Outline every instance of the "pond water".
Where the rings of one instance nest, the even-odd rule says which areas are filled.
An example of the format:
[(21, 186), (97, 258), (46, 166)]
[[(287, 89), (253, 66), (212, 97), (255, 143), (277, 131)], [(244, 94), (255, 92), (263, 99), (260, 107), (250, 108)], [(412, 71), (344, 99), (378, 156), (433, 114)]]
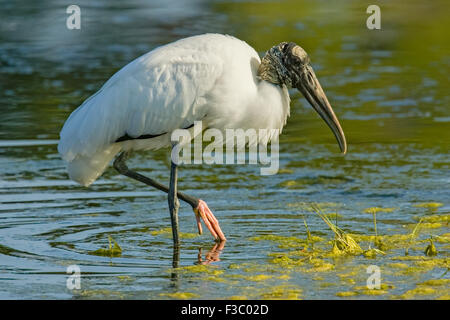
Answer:
[[(323, 1), (246, 2), (242, 1), (133, 1), (112, 5), (108, 0), (80, 1), (82, 30), (67, 30), (65, 6), (58, 1), (23, 3), (0, 1), (0, 269), (0, 299), (152, 299), (195, 298), (280, 299), (450, 298), (449, 273), (450, 159), (449, 75), (450, 58), (448, 1), (398, 3), (381, 1), (382, 30), (367, 30), (366, 1), (333, 2)], [(59, 132), (67, 116), (124, 64), (158, 46), (180, 38), (207, 32), (229, 33), (251, 44), (261, 55), (272, 46), (283, 41), (295, 41), (308, 51), (317, 75), (345, 131), (348, 142), (348, 155), (340, 155), (333, 135), (299, 93), (291, 91), (291, 115), (280, 139), (280, 173), (262, 177), (256, 165), (191, 165), (180, 168), (179, 188), (205, 200), (218, 218), (228, 240), (220, 251), (209, 234), (198, 236), (192, 208), (182, 203), (180, 210), (182, 240), (177, 269), (172, 267), (174, 256), (166, 195), (117, 174), (112, 167), (88, 189), (69, 181), (64, 164), (56, 150)], [(147, 153), (135, 153), (129, 166), (160, 181), (169, 181), (169, 150)], [(346, 253), (333, 251), (334, 233), (315, 211), (316, 206), (360, 245), (361, 251)], [(82, 288), (71, 290), (66, 286), (68, 265), (80, 266)], [(380, 267), (381, 289), (369, 290), (366, 286), (368, 265)], [(99, 249), (108, 248), (110, 236), (123, 250), (114, 256), (101, 255)], [(424, 251), (432, 241), (438, 253), (429, 257)], [(375, 231), (380, 252), (375, 251)]]

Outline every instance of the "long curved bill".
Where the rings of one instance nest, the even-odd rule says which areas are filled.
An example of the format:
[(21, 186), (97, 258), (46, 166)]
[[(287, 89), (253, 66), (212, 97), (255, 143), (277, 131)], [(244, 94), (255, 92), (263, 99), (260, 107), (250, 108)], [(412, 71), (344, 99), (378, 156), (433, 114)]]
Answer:
[(335, 136), (339, 145), (341, 151), (344, 155), (347, 150), (347, 145), (344, 133), (340, 124), (319, 82), (311, 66), (307, 66), (304, 70), (304, 72), (301, 76), (301, 81), (297, 88), (301, 92), (311, 105), (331, 129)]

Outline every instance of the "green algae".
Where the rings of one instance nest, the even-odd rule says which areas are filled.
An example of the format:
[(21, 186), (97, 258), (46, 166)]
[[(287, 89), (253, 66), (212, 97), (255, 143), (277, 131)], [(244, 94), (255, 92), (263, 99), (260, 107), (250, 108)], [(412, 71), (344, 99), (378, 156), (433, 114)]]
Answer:
[[(444, 298), (449, 294), (444, 290), (438, 290), (434, 287), (444, 288), (448, 286), (446, 281), (423, 282), (419, 289), (412, 290), (396, 296), (389, 295), (394, 286), (387, 283), (382, 283), (380, 289), (369, 289), (365, 286), (358, 286), (345, 290), (345, 286), (353, 286), (357, 283), (364, 282), (367, 277), (366, 270), (367, 266), (359, 264), (351, 267), (345, 264), (338, 268), (335, 263), (329, 260), (349, 256), (339, 248), (336, 240), (318, 242), (318, 247), (301, 249), (308, 240), (301, 239), (296, 237), (287, 237), (275, 235), (263, 235), (250, 238), (254, 241), (269, 241), (279, 244), (283, 244), (284, 249), (280, 252), (268, 252), (268, 264), (261, 264), (249, 262), (229, 265), (224, 269), (219, 269), (211, 266), (199, 265), (177, 268), (178, 273), (193, 276), (191, 280), (200, 281), (215, 281), (239, 289), (233, 299), (301, 299), (302, 289), (289, 287), (289, 282), (299, 274), (312, 274), (323, 275), (334, 274), (338, 276), (339, 281), (334, 283), (325, 280), (330, 276), (313, 276), (319, 288), (335, 291), (335, 296), (343, 299), (348, 298), (376, 296), (381, 298), (394, 297), (401, 299), (410, 299), (431, 296)], [(387, 258), (394, 261), (382, 266), (384, 276), (391, 275), (400, 282), (421, 275), (435, 268), (449, 267), (448, 259), (431, 257), (424, 256), (395, 256)], [(409, 244), (411, 239), (411, 234), (390, 235), (378, 236), (395, 251)], [(360, 256), (376, 260), (380, 256), (385, 257), (386, 253), (369, 245), (369, 249), (362, 251)], [(374, 242), (377, 237), (364, 235), (355, 235), (354, 240), (360, 241)], [(259, 287), (250, 293), (249, 287), (241, 287), (241, 283), (247, 283), (252, 282)], [(280, 281), (286, 281), (286, 285), (273, 285)], [(443, 234), (440, 241), (448, 240), (447, 235)], [(335, 244), (333, 248), (325, 248), (329, 243)], [(423, 288), (427, 286), (434, 286), (432, 290)], [(361, 259), (356, 255), (349, 255), (355, 259)], [(406, 276), (406, 279), (396, 278)], [(396, 244), (401, 246), (394, 249)], [(333, 252), (339, 249), (339, 253)]]
[(290, 174), (294, 173), (294, 170), (286, 168), (281, 168), (283, 169), (279, 169), (277, 173), (278, 174)]
[(276, 242), (281, 244), (285, 244), (289, 246), (299, 246), (305, 244), (306, 244), (306, 240), (295, 237), (291, 237), (281, 236), (269, 234), (270, 235), (264, 235), (251, 237), (249, 240), (252, 241), (262, 241), (264, 240)]
[(385, 265), (390, 269), (406, 269), (410, 266), (408, 264), (404, 263), (392, 263)]
[(336, 225), (332, 223), (328, 217), (322, 213), (319, 207), (313, 204), (312, 203), (312, 208), (334, 233), (335, 235), (335, 243), (338, 248), (346, 253), (353, 254), (358, 254), (362, 252), (361, 248), (358, 244), (350, 235), (346, 233), (340, 228)]
[(266, 291), (261, 293), (260, 296), (262, 299), (273, 300), (296, 300), (300, 299), (302, 293), (302, 289), (300, 288), (294, 287), (291, 285), (278, 285), (280, 286), (275, 286)]
[(301, 247), (304, 249), (309, 245), (313, 245), (314, 243), (323, 241), (323, 238), (317, 236), (309, 235), (307, 239), (303, 239), (291, 236), (292, 237), (288, 237), (275, 235), (269, 234), (271, 235), (267, 235), (255, 236), (248, 239), (251, 241), (257, 241), (255, 242), (264, 241), (269, 241), (277, 243), (278, 247), (281, 249), (297, 249)]
[(307, 220), (303, 219), (304, 224), (307, 234), (307, 242), (309, 246), (309, 244), (313, 245), (314, 242), (313, 241), (312, 236), (306, 221)]
[(277, 275), (261, 274), (250, 275), (236, 274), (230, 274), (232, 275), (227, 275), (228, 278), (235, 279), (250, 281), (255, 282), (264, 282), (271, 279), (278, 279), (285, 280), (289, 279), (289, 276), (285, 275), (275, 276)]
[(356, 296), (360, 293), (353, 291), (344, 291), (340, 292), (337, 292), (335, 295), (339, 297), (351, 297)]
[(432, 239), (431, 238), (429, 239), (430, 243), (426, 248), (424, 252), (426, 256), (434, 256), (438, 253), (436, 248)]
[(305, 264), (305, 260), (303, 259), (293, 259), (287, 256), (287, 255), (283, 255), (271, 259), (270, 258), (269, 263), (278, 265), (279, 266), (283, 268), (290, 269), (294, 268), (295, 267), (303, 266)]
[(445, 286), (449, 287), (450, 285), (450, 279), (432, 279), (425, 281), (420, 285), (433, 286)]
[(359, 294), (364, 295), (383, 295), (388, 294), (388, 291), (384, 290), (376, 289), (366, 289), (361, 291), (360, 290)]
[(419, 221), (415, 226), (410, 235), (409, 242), (406, 247), (405, 250), (405, 255), (408, 255), (409, 253), (409, 249), (412, 244), (419, 234), (421, 223), (422, 225), (423, 219), (423, 218), (419, 220)]
[(325, 272), (333, 270), (335, 268), (334, 264), (329, 263), (321, 259), (314, 259), (314, 261), (311, 261), (312, 267), (306, 268), (302, 271), (309, 273), (310, 272)]
[(79, 293), (80, 296), (87, 299), (126, 299), (127, 295), (122, 292), (104, 289), (96, 289), (94, 290), (81, 290)]
[(231, 296), (226, 299), (230, 300), (248, 300), (248, 297), (243, 295), (233, 295), (235, 296)]
[[(279, 251), (267, 253), (267, 264), (250, 262), (229, 264), (224, 270), (210, 265), (197, 265), (173, 269), (178, 273), (188, 277), (194, 281), (216, 282), (237, 289), (236, 294), (229, 299), (301, 299), (302, 290), (295, 287), (289, 287), (290, 282), (301, 274), (314, 280), (317, 287), (327, 291), (332, 290), (336, 297), (343, 298), (367, 297), (396, 298), (434, 297), (444, 298), (449, 295), (443, 288), (448, 286), (447, 282), (424, 282), (415, 289), (394, 296), (389, 294), (394, 286), (384, 282), (379, 289), (369, 289), (365, 286), (354, 286), (365, 282), (367, 278), (367, 265), (361, 264), (365, 259), (377, 260), (382, 259), (383, 282), (386, 276), (400, 284), (406, 283), (412, 279), (418, 280), (435, 268), (449, 268), (448, 258), (444, 257), (421, 255), (401, 256), (398, 251), (410, 247), (414, 254), (422, 252), (430, 239), (419, 238), (420, 232), (424, 223), (433, 223), (437, 220), (421, 220), (412, 227), (413, 231), (403, 234), (372, 235), (348, 233), (344, 231), (331, 221), (330, 216), (320, 212), (322, 219), (334, 233), (334, 239), (330, 240), (313, 235), (304, 218), (305, 238), (269, 234), (257, 235), (248, 239), (255, 242), (267, 241), (276, 245)], [(438, 243), (449, 243), (450, 234), (446, 233), (433, 236), (432, 240)], [(254, 283), (254, 288), (241, 286), (243, 283)], [(338, 281), (334, 282), (329, 280), (337, 276)], [(410, 224), (405, 228), (411, 228)]]
[[(172, 237), (172, 228), (170, 227), (166, 227), (168, 228), (163, 228), (159, 230), (155, 230), (150, 232), (151, 235), (156, 236), (162, 235), (166, 237)], [(179, 235), (180, 239), (191, 239), (199, 237), (200, 235), (196, 233), (188, 233), (180, 232)]]
[(229, 268), (225, 269), (231, 272), (239, 271), (247, 273), (274, 273), (278, 271), (276, 267), (270, 263), (268, 264), (253, 263), (247, 262), (248, 263), (237, 264), (233, 264), (231, 268)]
[(338, 276), (341, 283), (341, 284), (345, 284), (354, 285), (356, 282), (355, 278), (356, 278), (359, 273), (361, 273), (361, 271), (356, 268), (352, 269), (343, 273), (337, 273), (337, 277)]
[(176, 268), (172, 268), (166, 271), (172, 274), (175, 273), (193, 281), (211, 282), (222, 283), (233, 285), (232, 277), (227, 275), (225, 271), (213, 265), (209, 265), (197, 264), (199, 265), (185, 266)]
[[(419, 250), (423, 251), (425, 242), (430, 241), (419, 237), (421, 230), (427, 228), (427, 223), (447, 223), (448, 219), (445, 215), (433, 219), (426, 216), (414, 225), (406, 225), (406, 229), (412, 227), (411, 233), (379, 235), (375, 230), (375, 235), (355, 234), (345, 232), (332, 222), (330, 218), (316, 207), (316, 212), (334, 233), (335, 239), (328, 241), (322, 238), (315, 242), (316, 246), (309, 245), (313, 237), (305, 219), (303, 221), (306, 233), (306, 240), (295, 237), (284, 237), (276, 235), (266, 235), (250, 238), (254, 241), (269, 241), (277, 243), (282, 252), (276, 252), (268, 253), (268, 263), (280, 269), (272, 269), (274, 273), (288, 272), (286, 279), (293, 278), (298, 274), (309, 274), (314, 273), (328, 275), (314, 278), (319, 288), (328, 288), (336, 287), (335, 297), (345, 298), (364, 297), (370, 296), (406, 298), (422, 297), (434, 295), (444, 299), (449, 292), (423, 288), (432, 285), (432, 281), (422, 283), (421, 288), (396, 296), (390, 295), (390, 291), (396, 286), (386, 283), (382, 283), (379, 289), (370, 289), (365, 286), (359, 286), (343, 290), (347, 286), (353, 286), (357, 283), (365, 282), (367, 275), (365, 265), (349, 266), (347, 262), (338, 268), (336, 262), (351, 257), (357, 261), (361, 261), (361, 257), (373, 260), (377, 259), (389, 260), (393, 262), (384, 264), (382, 273), (387, 277), (391, 277), (400, 284), (425, 276), (427, 272), (437, 268), (443, 268), (448, 269), (449, 265), (448, 257), (424, 256), (396, 256), (399, 250), (411, 248), (415, 254)], [(440, 235), (433, 235), (432, 240), (438, 243), (450, 243), (450, 234), (445, 233)], [(395, 208), (382, 208), (374, 207), (371, 211), (380, 212), (390, 212)], [(338, 276), (339, 281), (335, 283), (326, 281), (330, 275)], [(443, 288), (448, 286), (446, 281), (435, 282), (435, 287)], [(278, 279), (275, 275), (266, 279), (261, 279), (261, 282)], [(368, 249), (362, 250), (362, 243), (368, 244)], [(376, 231), (376, 221), (374, 216), (374, 226)]]
[(439, 267), (446, 267), (444, 268), (450, 267), (450, 258), (446, 257), (438, 258), (439, 257), (418, 256), (412, 256), (408, 255), (410, 256), (395, 256), (390, 258), (391, 260), (406, 261), (410, 261), (417, 265), (421, 265), (426, 266), (424, 265)]
[(412, 206), (419, 208), (436, 209), (442, 206), (443, 206), (443, 204), (438, 202), (428, 202), (424, 203), (415, 204)]
[(260, 274), (258, 275), (256, 275), (244, 277), (245, 280), (254, 281), (256, 282), (263, 281), (273, 278), (273, 276), (272, 275)]
[(333, 287), (338, 285), (337, 283), (323, 282), (320, 283), (320, 288), (326, 288)]
[[(450, 258), (442, 258), (423, 256), (397, 256), (390, 259), (393, 260), (403, 261), (402, 263), (388, 264), (388, 266), (392, 266), (396, 270), (396, 274), (406, 276), (410, 276), (417, 277), (437, 268), (440, 269), (448, 269), (450, 266)], [(410, 263), (404, 263), (408, 261)]]
[(363, 210), (363, 213), (367, 213), (374, 214), (381, 212), (389, 213), (394, 211), (397, 208), (387, 208), (375, 207), (371, 207)]
[(423, 222), (428, 223), (435, 223), (448, 224), (450, 221), (450, 214), (434, 214), (420, 218), (414, 217), (414, 219), (419, 220), (417, 219), (422, 219)]
[(377, 255), (382, 254), (382, 255), (386, 255), (386, 253), (378, 249), (374, 248), (370, 248), (362, 253), (367, 258), (372, 258), (372, 259), (377, 257)]
[(436, 290), (430, 287), (424, 286), (419, 286), (415, 288), (407, 291), (403, 294), (398, 297), (401, 299), (408, 299), (419, 298), (423, 298), (423, 296), (434, 295), (436, 292)]
[(89, 252), (89, 254), (94, 255), (100, 256), (115, 257), (120, 257), (122, 253), (122, 249), (118, 244), (112, 237), (108, 235), (108, 241), (109, 243), (108, 248), (101, 248), (94, 251)]
[(285, 283), (280, 284), (272, 280), (268, 283), (263, 282), (261, 283), (255, 283), (255, 285), (250, 286), (246, 286), (240, 287), (240, 292), (237, 294), (228, 299), (237, 300), (260, 299), (269, 300), (296, 300), (301, 299), (302, 292), (302, 288), (292, 284), (284, 282)]
[(375, 248), (376, 248), (384, 252), (394, 249), (400, 249), (409, 247), (415, 243), (412, 238), (411, 234), (404, 234), (384, 235), (380, 235), (376, 236), (372, 235), (350, 234), (356, 241), (361, 242), (365, 242), (374, 244)]
[(324, 213), (324, 214), (328, 219), (332, 220), (336, 220), (342, 218), (342, 215), (339, 214), (335, 212), (330, 212), (332, 213)]
[(340, 248), (337, 243), (337, 241), (333, 241), (333, 245), (330, 253), (331, 256), (340, 256), (345, 254), (345, 251), (340, 249)]
[(382, 251), (385, 251), (389, 249), (388, 245), (384, 242), (382, 237), (376, 236), (375, 241), (374, 239), (374, 244), (376, 248)]
[[(373, 216), (374, 230), (375, 234), (374, 245), (378, 250), (379, 251), (384, 251), (388, 249), (388, 247), (384, 242), (381, 237), (378, 236), (376, 218), (376, 213), (379, 212), (393, 212), (395, 208), (390, 208), (370, 207), (372, 208), (368, 208), (363, 211), (365, 213), (371, 213)], [(386, 254), (383, 252), (377, 252), (376, 249), (371, 250), (370, 247), (365, 253), (364, 251), (364, 256), (373, 258), (374, 257), (375, 257), (377, 253), (379, 253)]]
[(446, 298), (444, 297), (449, 297), (450, 293), (450, 279), (430, 279), (417, 284), (415, 288), (407, 291), (398, 297), (404, 299), (424, 298), (424, 297), (432, 295), (441, 299)]
[(435, 241), (439, 243), (445, 244), (449, 244), (450, 242), (450, 233), (446, 233), (444, 234), (440, 234), (442, 235), (435, 236)]
[(370, 289), (366, 286), (357, 286), (352, 289), (359, 291), (363, 291), (368, 289), (368, 290), (378, 290), (385, 291), (390, 290), (395, 288), (395, 286), (389, 283), (381, 283), (379, 288)]
[(118, 279), (123, 282), (129, 282), (134, 280), (129, 276), (125, 275), (120, 275), (122, 276), (117, 276)]
[[(330, 216), (330, 218), (336, 217), (342, 217), (341, 215), (336, 212), (335, 212), (337, 208), (341, 208), (342, 204), (334, 202), (317, 202), (313, 203), (299, 202), (292, 202), (294, 203), (289, 203), (288, 202), (287, 207), (303, 211), (310, 212), (314, 211), (313, 207), (316, 207), (320, 209), (325, 214)], [(333, 210), (333, 212), (326, 212), (330, 210)]]
[(360, 295), (367, 296), (375, 296), (384, 295), (388, 294), (390, 290), (395, 288), (396, 287), (390, 284), (382, 283), (379, 288), (370, 289), (366, 286), (356, 286), (352, 288), (354, 290), (348, 291), (341, 291), (336, 293), (335, 295), (339, 297), (349, 297), (362, 296)]
[[(365, 270), (366, 266), (342, 273), (330, 259), (341, 259), (345, 257), (361, 255), (366, 258), (375, 259), (388, 256), (388, 251), (397, 252), (402, 249), (411, 247), (415, 250), (427, 240), (418, 240), (423, 224), (433, 220), (421, 220), (413, 226), (413, 230), (409, 233), (401, 234), (378, 235), (375, 231), (375, 235), (367, 235), (347, 233), (332, 223), (328, 217), (316, 208), (316, 212), (335, 234), (335, 239), (330, 242), (322, 240), (317, 247), (306, 246), (301, 250), (297, 248), (304, 246), (304, 240), (293, 237), (282, 237), (271, 235), (252, 238), (257, 241), (266, 240), (284, 244), (280, 248), (289, 250), (285, 252), (269, 253), (269, 263), (277, 266), (292, 273), (292, 277), (299, 273), (315, 273), (336, 274), (340, 280), (336, 286), (341, 288), (347, 285), (353, 285), (357, 282), (356, 277), (363, 281), (367, 277)], [(419, 277), (436, 268), (448, 268), (449, 262), (447, 258), (433, 258), (425, 256), (394, 256), (387, 259), (400, 260), (387, 264), (382, 268), (384, 274), (393, 276), (396, 281), (406, 281), (412, 277)], [(340, 290), (334, 294), (338, 297), (375, 296), (386, 297), (395, 286), (383, 283), (380, 289), (369, 289), (363, 286), (354, 288), (350, 290)], [(450, 234), (434, 235), (433, 240), (442, 243), (448, 243), (450, 239)], [(318, 280), (320, 288), (329, 287), (333, 283), (325, 282), (325, 278), (319, 276)], [(311, 237), (311, 232), (304, 219), (307, 242)], [(369, 246), (368, 250), (363, 250), (358, 242), (367, 242)], [(327, 250), (324, 245), (330, 243), (332, 247)], [(395, 208), (383, 208), (388, 213)], [(447, 293), (443, 292), (439, 297), (446, 297)], [(382, 212), (381, 208), (373, 210), (377, 212)], [(442, 287), (446, 286), (443, 281)], [(348, 248), (358, 248), (352, 250)], [(397, 277), (406, 277), (406, 279)], [(412, 296), (411, 292), (407, 294)]]
[(210, 265), (206, 265), (198, 264), (199, 265), (186, 266), (175, 268), (170, 270), (170, 272), (176, 272), (180, 274), (199, 274), (217, 276), (221, 275), (225, 272), (224, 271), (219, 269), (216, 267)]
[(293, 180), (287, 180), (281, 183), (280, 182), (280, 187), (282, 187), (292, 189), (297, 189), (304, 188), (303, 184), (302, 184), (297, 181)]
[(197, 298), (201, 297), (197, 294), (189, 292), (176, 292), (174, 293), (160, 293), (160, 296), (163, 297), (174, 299), (184, 300), (196, 298)]
[(443, 224), (439, 222), (425, 222), (423, 223), (422, 223), (421, 227), (424, 229), (435, 229), (442, 228), (443, 226)]

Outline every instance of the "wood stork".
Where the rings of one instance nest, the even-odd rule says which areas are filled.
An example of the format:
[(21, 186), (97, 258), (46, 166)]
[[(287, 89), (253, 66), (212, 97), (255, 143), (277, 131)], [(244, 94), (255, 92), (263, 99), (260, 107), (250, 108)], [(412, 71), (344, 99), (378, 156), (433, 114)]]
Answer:
[(245, 42), (231, 36), (216, 34), (204, 34), (183, 39), (157, 48), (131, 62), (116, 73), (94, 94), (81, 104), (69, 117), (61, 130), (58, 151), (67, 163), (70, 178), (87, 187), (101, 175), (115, 155), (120, 154), (113, 163), (116, 170), (122, 174), (168, 193), (174, 243), (178, 246), (178, 198), (190, 204), (195, 212), (198, 230), (202, 233), (201, 218), (216, 240), (226, 240), (217, 220), (204, 201), (177, 191), (177, 166), (172, 160), (169, 187), (129, 169), (124, 161), (133, 150), (147, 150), (173, 146), (170, 138), (173, 131), (180, 128), (192, 130), (193, 121), (202, 121), (203, 128), (215, 128), (221, 130), (229, 128), (279, 129), (277, 135), (268, 138), (276, 140), (289, 115), (290, 103), (288, 88), (297, 88), (332, 130), (343, 154), (347, 148), (344, 133), (312, 69), (308, 55), (301, 47), (292, 42), (283, 42), (271, 48), (261, 60), (256, 51)]

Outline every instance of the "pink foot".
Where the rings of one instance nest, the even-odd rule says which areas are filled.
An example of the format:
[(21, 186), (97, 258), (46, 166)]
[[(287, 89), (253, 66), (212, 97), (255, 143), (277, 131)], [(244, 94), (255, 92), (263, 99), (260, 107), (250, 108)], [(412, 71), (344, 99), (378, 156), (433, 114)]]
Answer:
[(204, 223), (211, 233), (215, 239), (222, 241), (226, 241), (226, 237), (224, 235), (219, 225), (219, 223), (207, 205), (203, 200), (199, 200), (198, 206), (194, 210), (196, 217), (199, 234), (202, 234), (202, 229), (201, 222), (200, 218), (203, 219)]

